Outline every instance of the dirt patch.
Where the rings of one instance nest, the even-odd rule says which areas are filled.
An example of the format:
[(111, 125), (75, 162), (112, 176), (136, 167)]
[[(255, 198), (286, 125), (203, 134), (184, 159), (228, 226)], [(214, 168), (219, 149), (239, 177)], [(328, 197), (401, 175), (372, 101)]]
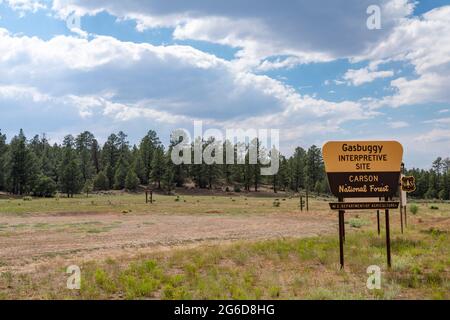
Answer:
[(30, 272), (45, 263), (68, 261), (75, 264), (90, 259), (104, 259), (121, 255), (141, 253), (177, 246), (191, 246), (196, 244), (228, 242), (238, 240), (257, 240), (290, 237), (306, 237), (326, 234), (335, 230), (337, 224), (333, 214), (292, 212), (292, 213), (259, 216), (236, 216), (215, 214), (207, 215), (130, 214), (122, 215), (110, 213), (92, 214), (69, 213), (40, 216), (10, 217), (0, 217), (0, 271)]

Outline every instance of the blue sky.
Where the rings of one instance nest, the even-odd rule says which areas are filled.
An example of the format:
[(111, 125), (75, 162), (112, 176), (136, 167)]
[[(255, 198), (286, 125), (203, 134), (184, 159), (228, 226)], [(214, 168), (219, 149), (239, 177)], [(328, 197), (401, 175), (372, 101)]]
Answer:
[[(45, 132), (52, 141), (59, 142), (64, 135), (90, 130), (103, 142), (110, 133), (122, 130), (128, 134), (131, 142), (136, 143), (150, 129), (155, 129), (166, 144), (172, 130), (181, 127), (192, 131), (194, 120), (203, 120), (206, 128), (273, 128), (281, 130), (281, 150), (288, 155), (297, 146), (321, 145), (328, 140), (344, 140), (382, 139), (399, 141), (405, 146), (405, 161), (408, 166), (427, 167), (436, 156), (450, 156), (450, 1), (366, 0), (287, 1), (283, 3), (265, 0), (230, 1), (182, 0), (165, 1), (43, 0), (0, 0), (0, 130), (11, 138), (22, 127), (28, 136)], [(374, 4), (380, 8), (381, 30), (367, 29), (367, 7)]]

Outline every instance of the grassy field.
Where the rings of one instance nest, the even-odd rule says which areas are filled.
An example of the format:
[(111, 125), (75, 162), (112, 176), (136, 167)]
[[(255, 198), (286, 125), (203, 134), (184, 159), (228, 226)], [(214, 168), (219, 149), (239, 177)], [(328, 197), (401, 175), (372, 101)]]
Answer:
[[(281, 193), (270, 197), (255, 197), (251, 194), (247, 196), (238, 194), (222, 195), (186, 195), (168, 196), (155, 194), (153, 198), (155, 202), (151, 205), (145, 203), (145, 195), (141, 194), (117, 193), (110, 194), (91, 195), (88, 197), (79, 195), (72, 199), (61, 196), (61, 197), (42, 199), (34, 199), (30, 201), (28, 197), (16, 199), (0, 199), (0, 216), (8, 215), (25, 216), (30, 214), (71, 212), (80, 213), (99, 213), (103, 212), (114, 213), (137, 213), (144, 214), (148, 213), (163, 214), (205, 214), (212, 213), (235, 214), (263, 214), (299, 210), (299, 199), (290, 195)], [(314, 199), (314, 210), (328, 211), (328, 203)], [(275, 203), (279, 201), (281, 205), (277, 207)]]
[[(0, 277), (0, 299), (243, 299), (450, 299), (450, 204), (421, 202), (415, 215), (408, 213), (408, 228), (404, 234), (400, 234), (398, 212), (394, 211), (391, 216), (393, 269), (386, 269), (385, 237), (376, 234), (375, 213), (353, 212), (346, 215), (347, 237), (345, 246), (346, 266), (344, 270), (339, 269), (338, 237), (335, 232), (307, 238), (281, 237), (265, 240), (239, 240), (212, 244), (199, 242), (194, 246), (178, 246), (167, 249), (129, 255), (106, 255), (94, 260), (84, 259), (80, 264), (82, 276), (81, 290), (67, 290), (66, 283), (68, 275), (64, 272), (69, 262), (57, 257), (29, 272), (16, 272), (4, 267)], [(124, 195), (97, 195), (92, 198), (23, 200), (0, 199), (0, 217), (20, 219), (66, 213), (113, 213), (119, 215), (116, 222), (120, 223), (122, 217), (133, 215), (148, 217), (180, 215), (208, 217), (212, 215), (256, 219), (260, 216), (277, 217), (287, 213), (303, 218), (298, 208), (298, 199), (287, 196), (273, 197), (227, 196), (207, 195), (155, 196), (156, 203), (150, 206), (142, 203), (142, 195)], [(65, 233), (75, 230), (86, 234), (86, 239), (114, 233), (115, 223), (99, 221), (99, 224), (81, 224), (77, 222), (63, 229)], [(0, 227), (0, 239), (28, 228), (33, 236), (56, 228), (54, 224), (28, 225), (22, 228), (11, 228), (11, 224), (3, 223)], [(366, 289), (367, 269), (371, 264), (382, 267), (382, 287), (379, 291)], [(324, 199), (315, 199), (310, 202), (313, 215), (337, 220)]]

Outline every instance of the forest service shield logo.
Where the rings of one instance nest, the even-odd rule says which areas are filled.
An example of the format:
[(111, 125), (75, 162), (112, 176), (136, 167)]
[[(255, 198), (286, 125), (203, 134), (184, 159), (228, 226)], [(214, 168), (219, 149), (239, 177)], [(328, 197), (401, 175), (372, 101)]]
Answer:
[(416, 190), (416, 186), (415, 179), (413, 176), (403, 176), (401, 180), (401, 187), (402, 191), (409, 192), (407, 193), (413, 192)]

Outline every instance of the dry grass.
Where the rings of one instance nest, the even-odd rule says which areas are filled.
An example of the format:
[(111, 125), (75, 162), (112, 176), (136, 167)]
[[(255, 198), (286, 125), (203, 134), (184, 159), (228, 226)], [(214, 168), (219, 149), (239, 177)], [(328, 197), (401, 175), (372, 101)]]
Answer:
[[(32, 273), (18, 273), (5, 272), (0, 275), (0, 298), (9, 299), (232, 299), (450, 299), (450, 205), (446, 203), (434, 204), (440, 209), (431, 209), (431, 203), (419, 203), (418, 214), (408, 216), (409, 227), (403, 236), (399, 231), (398, 212), (393, 212), (391, 217), (393, 268), (388, 271), (385, 266), (385, 243), (383, 233), (380, 238), (376, 233), (375, 214), (367, 212), (354, 212), (347, 215), (347, 238), (345, 246), (346, 270), (339, 270), (338, 243), (337, 235), (298, 239), (293, 238), (263, 241), (243, 241), (220, 245), (204, 245), (194, 248), (181, 248), (141, 255), (105, 257), (101, 260), (82, 263), (82, 288), (78, 292), (66, 289), (65, 263), (54, 261), (47, 266), (42, 266)], [(202, 214), (215, 210), (215, 214), (233, 215), (262, 214), (272, 215), (288, 211), (298, 211), (297, 199), (279, 198), (280, 207), (273, 206), (273, 198), (181, 196), (179, 202), (173, 197), (157, 196), (154, 206), (140, 204), (141, 196), (125, 195), (108, 200), (99, 196), (91, 199), (32, 200), (23, 204), (28, 210), (11, 212), (4, 211), (5, 203), (0, 203), (2, 214), (18, 214), (48, 212), (58, 212), (66, 207), (70, 212), (90, 206), (90, 201), (95, 200), (101, 210), (132, 210), (133, 214), (144, 214), (151, 210), (161, 213)], [(366, 270), (369, 265), (379, 265), (382, 269), (382, 290), (367, 290), (366, 285), (367, 277)], [(326, 201), (313, 200), (310, 207), (319, 212), (328, 212)], [(8, 226), (0, 226), (0, 232), (10, 232)], [(35, 227), (44, 230), (53, 226), (40, 225)], [(101, 228), (103, 225), (90, 226), (84, 228)], [(110, 205), (106, 201), (115, 201)]]
[[(65, 197), (44, 199), (36, 198), (25, 201), (21, 199), (0, 199), (0, 216), (21, 216), (58, 213), (135, 213), (144, 214), (149, 213), (172, 214), (205, 214), (213, 212), (227, 214), (264, 214), (278, 212), (294, 211), (299, 209), (299, 198), (284, 194), (279, 194), (279, 197), (254, 197), (243, 194), (223, 195), (180, 195), (176, 196), (154, 195), (154, 204), (145, 204), (145, 196), (140, 194), (116, 193), (114, 194), (92, 195), (88, 198), (79, 195), (71, 199)], [(312, 200), (311, 205), (315, 211), (328, 211), (327, 202)], [(280, 202), (280, 206), (274, 209), (273, 204), (274, 200)]]

